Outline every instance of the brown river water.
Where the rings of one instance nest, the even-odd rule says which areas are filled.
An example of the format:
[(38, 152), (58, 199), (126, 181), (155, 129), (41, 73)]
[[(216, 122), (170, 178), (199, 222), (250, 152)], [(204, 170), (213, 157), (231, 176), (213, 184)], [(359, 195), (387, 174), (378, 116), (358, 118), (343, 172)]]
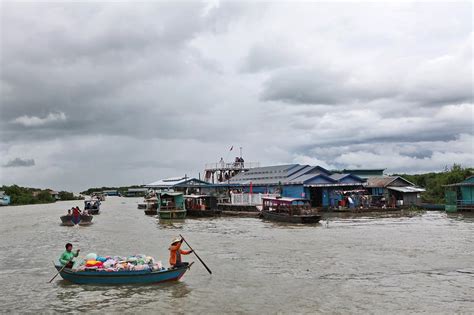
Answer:
[[(82, 201), (0, 208), (0, 280), (2, 287), (0, 294), (0, 313), (44, 313), (84, 311), (106, 313), (162, 313), (231, 314), (318, 313), (344, 314), (353, 313), (417, 313), (421, 312), (441, 314), (474, 313), (474, 218), (461, 215), (448, 216), (441, 212), (430, 212), (395, 214), (332, 215), (321, 224), (309, 226), (281, 224), (250, 218), (225, 217), (213, 219), (188, 219), (179, 223), (162, 223), (137, 209), (138, 198), (109, 197), (101, 206), (101, 214), (95, 217), (91, 226), (61, 227), (59, 216), (74, 204), (83, 207)], [(193, 255), (183, 256), (187, 261), (197, 261), (180, 281), (156, 285), (92, 286), (70, 284), (58, 277), (51, 283), (46, 283), (56, 274), (52, 263), (63, 251), (65, 243), (71, 242), (81, 250), (81, 256), (91, 252), (103, 255), (117, 255), (148, 254), (167, 264), (169, 242), (182, 233), (214, 273), (210, 276)]]

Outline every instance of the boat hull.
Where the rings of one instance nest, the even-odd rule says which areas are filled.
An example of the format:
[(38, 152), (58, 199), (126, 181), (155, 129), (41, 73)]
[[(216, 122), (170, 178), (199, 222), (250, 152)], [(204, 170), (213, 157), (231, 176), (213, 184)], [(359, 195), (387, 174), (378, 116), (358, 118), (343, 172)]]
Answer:
[(145, 215), (157, 215), (158, 213), (158, 211), (156, 210), (146, 210), (144, 211)]
[(92, 223), (92, 219), (93, 217), (89, 215), (85, 215), (75, 216), (69, 215), (65, 215), (60, 217), (62, 224), (62, 225), (69, 226), (73, 226), (77, 224), (84, 225), (90, 224)]
[[(182, 277), (189, 268), (189, 266), (176, 269), (170, 269), (162, 271), (120, 271), (116, 272), (98, 271), (86, 271), (74, 272), (70, 269), (67, 268), (60, 272), (60, 275), (63, 279), (76, 284), (97, 284), (112, 285), (135, 284), (152, 284), (170, 281), (177, 281)], [(59, 271), (63, 266), (55, 265), (56, 269)]]
[(261, 215), (264, 219), (268, 220), (281, 222), (296, 223), (301, 223), (306, 224), (317, 223), (321, 220), (321, 216), (319, 215), (289, 215), (280, 213), (276, 213), (269, 211), (264, 211), (261, 211)]
[(87, 209), (88, 213), (92, 215), (96, 215), (100, 214), (100, 209)]
[(161, 219), (169, 219), (167, 220), (174, 219), (185, 219), (186, 217), (186, 210), (161, 210), (158, 212), (160, 220)]

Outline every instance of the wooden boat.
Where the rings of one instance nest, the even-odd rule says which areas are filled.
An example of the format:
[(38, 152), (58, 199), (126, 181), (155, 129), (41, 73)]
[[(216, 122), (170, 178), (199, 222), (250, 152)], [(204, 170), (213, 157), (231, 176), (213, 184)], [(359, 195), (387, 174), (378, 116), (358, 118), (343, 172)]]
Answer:
[(171, 219), (185, 219), (186, 215), (186, 212), (183, 193), (179, 192), (160, 192), (158, 195), (159, 202), (158, 203), (159, 207), (158, 208), (158, 214), (160, 219), (170, 220)]
[(92, 199), (90, 200), (85, 200), (84, 203), (84, 210), (87, 210), (89, 214), (94, 215), (96, 215), (100, 213), (100, 204), (101, 204), (100, 200), (96, 199)]
[(143, 200), (145, 201), (145, 206), (144, 211), (146, 215), (157, 215), (158, 213), (158, 205), (159, 199), (155, 196)]
[[(108, 285), (121, 284), (153, 284), (170, 281), (178, 281), (192, 265), (193, 263), (190, 264), (179, 268), (156, 271), (121, 271), (113, 272), (89, 270), (83, 271), (74, 271), (68, 268), (64, 268), (60, 273), (60, 276), (65, 280), (78, 284), (104, 284)], [(55, 268), (60, 271), (62, 267), (61, 265), (55, 264)]]
[(217, 197), (208, 195), (184, 195), (187, 214), (188, 217), (212, 217), (220, 215), (222, 211), (217, 209)]
[(62, 225), (69, 226), (73, 226), (77, 224), (81, 225), (85, 225), (93, 223), (92, 222), (93, 216), (89, 215), (82, 215), (75, 217), (72, 215), (65, 215), (60, 217), (61, 221), (62, 221)]
[(300, 223), (318, 223), (321, 219), (321, 215), (313, 213), (310, 206), (310, 202), (308, 199), (298, 198), (284, 198), (273, 197), (269, 198), (262, 198), (263, 206), (260, 216), (265, 219), (279, 222)]

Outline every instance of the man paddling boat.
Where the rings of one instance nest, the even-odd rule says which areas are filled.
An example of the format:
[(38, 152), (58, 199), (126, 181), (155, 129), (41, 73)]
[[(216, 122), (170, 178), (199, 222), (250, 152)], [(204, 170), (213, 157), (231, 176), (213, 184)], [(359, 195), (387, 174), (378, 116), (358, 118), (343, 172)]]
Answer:
[(70, 242), (65, 245), (66, 251), (63, 252), (63, 253), (59, 259), (60, 262), (62, 266), (64, 266), (67, 268), (72, 268), (74, 263), (73, 261), (74, 257), (78, 257), (80, 250), (80, 249), (74, 252), (72, 250), (73, 246)]
[(177, 268), (182, 267), (188, 265), (188, 263), (186, 262), (182, 262), (181, 259), (181, 255), (187, 255), (193, 252), (193, 250), (183, 250), (180, 248), (183, 241), (183, 239), (181, 238), (177, 238), (175, 239), (174, 239), (170, 247), (169, 246), (170, 253), (170, 257), (169, 262), (171, 266), (171, 268)]

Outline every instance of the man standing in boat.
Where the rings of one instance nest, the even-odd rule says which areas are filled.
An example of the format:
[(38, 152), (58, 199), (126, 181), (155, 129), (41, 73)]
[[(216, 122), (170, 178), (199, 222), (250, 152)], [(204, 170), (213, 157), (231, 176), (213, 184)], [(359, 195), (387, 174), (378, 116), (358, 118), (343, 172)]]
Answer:
[(187, 255), (193, 252), (192, 250), (183, 250), (180, 248), (183, 241), (183, 239), (177, 238), (175, 239), (174, 239), (170, 247), (169, 246), (170, 253), (170, 257), (169, 262), (171, 266), (171, 268), (177, 268), (185, 266), (189, 265), (188, 264), (187, 262), (182, 262), (181, 259), (181, 255)]
[(65, 246), (66, 250), (61, 256), (59, 259), (60, 262), (62, 266), (66, 266), (66, 268), (72, 268), (74, 263), (73, 261), (74, 257), (78, 257), (80, 250), (79, 248), (76, 252), (72, 252), (73, 245), (71, 243), (67, 243)]

